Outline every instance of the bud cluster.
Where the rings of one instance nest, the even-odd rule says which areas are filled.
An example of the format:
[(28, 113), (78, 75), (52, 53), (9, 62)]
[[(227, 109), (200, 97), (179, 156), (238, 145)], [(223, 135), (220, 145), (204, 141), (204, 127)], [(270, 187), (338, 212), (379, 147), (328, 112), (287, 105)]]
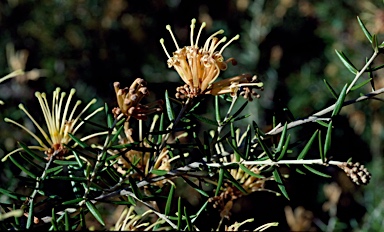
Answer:
[(351, 179), (354, 182), (358, 185), (363, 184), (365, 185), (368, 184), (371, 178), (371, 175), (367, 169), (362, 165), (358, 162), (354, 163), (350, 162), (347, 163), (345, 162), (340, 165), (338, 165)]

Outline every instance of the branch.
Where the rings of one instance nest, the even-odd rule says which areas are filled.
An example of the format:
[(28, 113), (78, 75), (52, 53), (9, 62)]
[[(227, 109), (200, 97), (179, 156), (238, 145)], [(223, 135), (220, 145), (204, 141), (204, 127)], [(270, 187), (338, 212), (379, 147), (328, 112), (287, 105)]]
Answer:
[[(320, 116), (324, 115), (330, 112), (332, 112), (335, 107), (336, 103), (312, 115), (307, 118), (294, 121), (287, 124), (287, 129), (291, 129), (292, 128), (309, 122), (313, 122), (319, 120), (324, 120), (324, 118), (320, 118)], [(343, 107), (349, 105), (370, 99), (377, 95), (384, 93), (384, 88), (382, 88), (375, 91), (369, 93), (356, 99), (351, 100), (343, 103)], [(278, 134), (282, 132), (284, 127), (281, 123), (274, 128), (265, 134), (268, 135), (274, 135)]]

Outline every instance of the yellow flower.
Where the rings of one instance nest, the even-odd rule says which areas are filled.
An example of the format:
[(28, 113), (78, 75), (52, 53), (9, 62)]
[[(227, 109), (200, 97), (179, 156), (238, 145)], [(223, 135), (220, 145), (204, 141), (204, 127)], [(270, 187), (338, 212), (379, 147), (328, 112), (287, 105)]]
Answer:
[(125, 115), (128, 121), (131, 116), (137, 119), (142, 120), (146, 120), (149, 114), (161, 111), (162, 109), (161, 105), (163, 104), (163, 100), (159, 100), (155, 102), (144, 105), (140, 103), (143, 97), (148, 96), (149, 92), (146, 86), (146, 82), (141, 78), (137, 78), (132, 84), (129, 88), (127, 87), (120, 89), (120, 83), (115, 81), (114, 86), (118, 104), (118, 107), (114, 108), (113, 112), (116, 118), (117, 117)]
[[(52, 108), (50, 107), (45, 93), (36, 92), (35, 95), (39, 102), (45, 121), (48, 132), (47, 132), (41, 127), (41, 123), (38, 123), (26, 109), (23, 104), (19, 104), (19, 108), (27, 115), (44, 138), (45, 142), (29, 129), (11, 119), (7, 118), (3, 119), (7, 122), (17, 125), (28, 133), (38, 142), (39, 146), (27, 146), (32, 149), (44, 151), (48, 160), (55, 155), (60, 158), (66, 154), (67, 150), (63, 144), (67, 145), (72, 140), (68, 133), (75, 134), (79, 128), (83, 125), (85, 119), (86, 121), (104, 108), (102, 107), (98, 108), (86, 117), (85, 116), (81, 122), (79, 120), (89, 107), (95, 103), (96, 103), (96, 99), (91, 100), (77, 116), (74, 116), (77, 107), (82, 103), (79, 99), (73, 107), (71, 112), (69, 112), (72, 98), (75, 93), (75, 89), (71, 90), (66, 102), (64, 106), (64, 100), (66, 95), (65, 91), (60, 94), (60, 88), (57, 88), (53, 93)], [(23, 149), (19, 148), (6, 155), (1, 161), (5, 161), (7, 157)], [(91, 135), (81, 138), (82, 141), (106, 132), (102, 132), (100, 133)]]
[(203, 47), (199, 49), (198, 42), (202, 30), (207, 24), (203, 22), (198, 33), (196, 40), (194, 40), (194, 31), (196, 20), (192, 18), (190, 38), (191, 45), (180, 48), (171, 30), (170, 24), (165, 27), (170, 33), (177, 49), (171, 57), (164, 45), (164, 39), (161, 39), (160, 42), (168, 58), (168, 67), (174, 67), (182, 79), (188, 87), (184, 89), (187, 90), (187, 97), (192, 98), (205, 93), (211, 84), (216, 80), (219, 75), (221, 70), (226, 70), (228, 62), (237, 63), (232, 57), (225, 62), (222, 53), (227, 46), (233, 41), (239, 39), (240, 35), (237, 35), (222, 46), (220, 50), (216, 50), (220, 44), (226, 42), (227, 38), (225, 37), (219, 40), (216, 35), (224, 33), (224, 30), (220, 30), (210, 36), (206, 41)]
[[(153, 213), (152, 209), (146, 211), (142, 214), (136, 214), (134, 205), (129, 207), (128, 209), (128, 207), (124, 209), (115, 225), (111, 230), (118, 231), (116, 230), (125, 231), (133, 231), (140, 230), (149, 231), (154, 227), (157, 225), (163, 225), (166, 221), (161, 219), (154, 222), (153, 218), (147, 217)], [(157, 229), (158, 230), (168, 230), (172, 228), (168, 226), (167, 226), (163, 226)]]

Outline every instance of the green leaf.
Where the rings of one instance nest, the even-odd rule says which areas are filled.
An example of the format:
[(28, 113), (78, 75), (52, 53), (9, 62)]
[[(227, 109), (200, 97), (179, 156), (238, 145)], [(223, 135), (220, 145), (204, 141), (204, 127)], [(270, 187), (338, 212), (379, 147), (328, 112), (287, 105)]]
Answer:
[(244, 109), (247, 105), (248, 103), (248, 101), (245, 101), (241, 107), (231, 116), (227, 119), (225, 123), (229, 121), (231, 121), (239, 115)]
[(26, 168), (26, 167), (22, 165), (11, 155), (12, 156), (9, 156), (10, 159), (15, 165), (29, 176), (34, 179), (36, 179), (37, 176)]
[(205, 192), (199, 188), (196, 184), (186, 177), (182, 176), (181, 176), (186, 183), (187, 183), (198, 192), (202, 195), (209, 198), (210, 196)]
[(370, 78), (366, 80), (361, 83), (356, 85), (351, 88), (351, 91), (358, 89), (362, 87), (368, 83), (370, 83), (372, 80), (372, 78)]
[(243, 171), (251, 176), (262, 179), (263, 177), (264, 179), (264, 176), (257, 174), (253, 172), (246, 167), (242, 164), (239, 164), (239, 166)]
[(134, 180), (131, 176), (127, 177), (129, 178), (129, 182), (132, 188), (132, 190), (136, 197), (140, 200), (144, 199), (143, 198), (143, 196), (140, 190), (137, 186), (135, 181)]
[(75, 199), (63, 202), (62, 205), (75, 205), (83, 200), (83, 198), (78, 198), (76, 199)]
[(73, 154), (80, 169), (81, 168), (85, 165), (84, 164), (79, 155), (75, 150), (72, 150), (72, 154)]
[(282, 180), (281, 177), (281, 176), (277, 168), (275, 168), (273, 172), (273, 176), (280, 190), (287, 199), (290, 200), (290, 199), (284, 185)]
[(120, 136), (122, 129), (123, 131), (124, 125), (121, 125), (112, 138), (110, 142), (110, 143), (114, 143), (119, 138), (119, 134)]
[(71, 160), (73, 161), (69, 160), (59, 160), (55, 159), (54, 161), (53, 159), (53, 163), (60, 165), (67, 165), (76, 166), (78, 165), (77, 161)]
[(105, 105), (104, 108), (107, 118), (107, 122), (108, 128), (112, 128), (113, 127), (114, 119), (112, 115), (109, 110), (109, 108), (107, 104), (108, 103), (103, 104)]
[(324, 81), (324, 82), (326, 86), (331, 93), (334, 98), (337, 99), (338, 98), (336, 93), (334, 89), (332, 87), (326, 80), (325, 78)]
[(297, 168), (295, 168), (295, 171), (300, 174), (305, 175), (306, 175), (306, 173)]
[(181, 198), (179, 195), (178, 202), (178, 221), (177, 226), (179, 232), (181, 229), (182, 218), (181, 205)]
[(65, 211), (64, 215), (65, 227), (65, 231), (69, 231), (70, 230), (70, 226), (69, 219), (68, 211)]
[(222, 169), (224, 173), (224, 174), (230, 182), (242, 192), (242, 193), (247, 194), (247, 192), (237, 180), (225, 169)]
[(47, 174), (58, 171), (58, 170), (62, 171), (63, 167), (64, 166), (59, 166), (51, 168), (50, 168), (46, 171), (46, 175)]
[(340, 51), (335, 50), (336, 53), (342, 62), (346, 67), (349, 71), (356, 75), (358, 72), (358, 71), (352, 63), (345, 55), (343, 52), (338, 52)]
[(110, 149), (115, 149), (119, 150), (121, 149), (130, 148), (140, 143), (136, 142), (133, 142), (135, 143), (120, 144), (118, 145), (110, 146)]
[(12, 192), (8, 190), (1, 188), (0, 189), (0, 193), (1, 193), (11, 198), (17, 200), (24, 201), (28, 198), (27, 197), (17, 193)]
[(246, 130), (246, 134), (244, 148), (244, 158), (247, 159), (248, 159), (251, 148), (251, 138), (252, 140), (251, 136), (252, 136), (251, 134), (250, 125), (248, 125)]
[(213, 120), (210, 119), (196, 114), (194, 113), (192, 113), (192, 117), (193, 116), (200, 121), (204, 123), (210, 124), (211, 125), (218, 126), (218, 123)]
[(329, 124), (327, 131), (326, 138), (325, 137), (324, 152), (324, 157), (326, 157), (328, 151), (331, 145), (331, 141), (332, 125), (332, 120)]
[(322, 145), (321, 131), (319, 131), (318, 138), (319, 145), (319, 149), (320, 157), (323, 163), (325, 162), (325, 158)]
[(374, 51), (377, 52), (378, 52), (379, 47), (377, 39), (377, 35), (375, 33), (372, 38), (372, 46)]
[(154, 169), (150, 172), (156, 175), (161, 176), (165, 175), (169, 172), (165, 170), (163, 170)]
[(272, 153), (268, 147), (263, 141), (260, 135), (259, 136), (260, 131), (257, 127), (257, 130), (255, 134), (256, 134), (258, 141), (259, 145), (260, 144), (262, 148), (263, 149), (270, 160), (275, 161), (275, 158), (274, 158)]
[(105, 224), (102, 217), (100, 213), (93, 203), (90, 201), (86, 201), (86, 205), (89, 210), (92, 214), (98, 221), (102, 226), (105, 226)]
[(340, 94), (336, 103), (335, 102), (335, 107), (332, 113), (332, 117), (338, 115), (340, 111), (343, 106), (344, 101), (346, 96), (347, 90), (347, 83), (343, 88)]
[(72, 138), (70, 139), (74, 140), (80, 147), (85, 148), (90, 147), (85, 143), (81, 141), (81, 140), (77, 138), (73, 135), (70, 133), (67, 134)]
[(166, 89), (165, 93), (165, 97), (166, 107), (167, 114), (170, 121), (173, 122), (175, 118), (175, 115), (171, 105), (171, 103), (168, 95), (168, 91)]
[[(33, 168), (37, 169), (37, 170), (39, 173), (43, 171), (44, 169), (43, 167), (36, 163), (34, 161), (30, 156), (24, 153), (20, 152), (20, 157), (24, 159), (24, 161), (25, 161), (32, 166), (30, 169), (33, 167)], [(24, 164), (25, 166), (28, 164)]]
[(289, 144), (291, 135), (289, 133), (287, 137), (287, 138), (283, 146), (283, 148), (281, 152), (280, 153), (279, 158), (278, 156), (277, 161), (281, 160), (284, 156), (286, 153), (288, 149)]
[(331, 178), (331, 176), (323, 173), (319, 171), (318, 171), (315, 169), (309, 166), (304, 164), (303, 166), (310, 171), (315, 174), (323, 177), (330, 178)]
[(280, 152), (283, 146), (283, 144), (285, 140), (287, 128), (287, 122), (286, 122), (283, 129), (280, 139), (278, 146), (276, 149), (276, 152)]
[(306, 145), (301, 152), (298, 157), (297, 160), (300, 160), (304, 159), (304, 158), (308, 152), (314, 140), (315, 139), (318, 132), (318, 130), (316, 130), (310, 139), (307, 143)]
[(364, 71), (366, 72), (371, 72), (379, 70), (383, 68), (384, 68), (384, 63), (383, 65), (379, 65), (379, 66), (373, 68), (369, 68)]
[(367, 29), (364, 24), (357, 15), (357, 19), (360, 26), (365, 35), (369, 41), (371, 44), (372, 42), (372, 37), (370, 33)]
[(220, 110), (219, 103), (219, 99), (218, 95), (215, 95), (215, 116), (217, 123), (220, 123), (221, 121)]
[(239, 149), (238, 149), (237, 145), (233, 145), (232, 142), (227, 139), (228, 144), (230, 145), (233, 150), (236, 157), (236, 158), (237, 163), (240, 159), (238, 158), (240, 157), (244, 159), (244, 157)]
[(35, 152), (28, 148), (28, 146), (27, 146), (23, 143), (22, 142), (18, 142), (18, 144), (22, 147), (25, 152), (26, 152), (34, 158), (43, 163), (46, 163), (47, 161), (47, 160), (40, 156), (35, 153)]
[(219, 196), (218, 195), (220, 191), (220, 189), (223, 183), (224, 173), (224, 168), (220, 168), (219, 175), (219, 177), (217, 187), (215, 192), (215, 196)]
[(191, 230), (193, 229), (191, 221), (188, 215), (186, 207), (184, 205), (184, 214), (186, 219), (187, 225), (189, 231), (193, 231)]
[(27, 221), (26, 228), (27, 229), (31, 228), (32, 223), (33, 225), (34, 213), (33, 215), (34, 208), (34, 204), (33, 200), (30, 200), (29, 203), (29, 209)]
[(316, 122), (321, 125), (325, 127), (328, 127), (329, 124), (321, 120), (317, 120), (314, 122)]
[(171, 185), (171, 188), (169, 192), (166, 204), (165, 211), (165, 215), (168, 216), (170, 212), (171, 208), (171, 204), (172, 202), (175, 189), (175, 186), (173, 185)]
[(57, 218), (56, 220), (55, 208), (52, 208), (52, 212), (51, 223), (54, 231), (58, 231), (59, 230), (58, 226), (56, 222)]

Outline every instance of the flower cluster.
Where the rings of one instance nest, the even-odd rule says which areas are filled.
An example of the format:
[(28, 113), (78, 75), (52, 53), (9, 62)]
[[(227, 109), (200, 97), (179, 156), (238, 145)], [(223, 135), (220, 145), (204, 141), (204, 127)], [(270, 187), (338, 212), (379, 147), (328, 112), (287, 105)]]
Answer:
[(165, 27), (170, 33), (177, 49), (172, 55), (171, 57), (164, 45), (164, 39), (161, 39), (160, 42), (168, 58), (167, 63), (169, 68), (173, 67), (178, 73), (185, 84), (177, 89), (176, 97), (181, 99), (188, 98), (193, 98), (202, 94), (210, 94), (215, 95), (229, 93), (233, 95), (240, 89), (243, 89), (243, 94), (248, 100), (253, 96), (257, 96), (256, 92), (249, 90), (251, 86), (258, 88), (262, 88), (262, 82), (256, 82), (256, 78), (251, 78), (247, 75), (242, 75), (213, 84), (218, 77), (221, 71), (226, 70), (229, 62), (235, 65), (237, 61), (233, 58), (230, 58), (225, 61), (222, 54), (226, 47), (235, 40), (240, 39), (238, 34), (222, 46), (220, 50), (216, 50), (220, 44), (225, 43), (228, 38), (224, 37), (220, 39), (215, 36), (224, 33), (224, 30), (220, 30), (213, 34), (207, 39), (202, 48), (197, 45), (201, 34), (202, 29), (207, 25), (204, 21), (199, 30), (196, 40), (194, 40), (194, 31), (196, 20), (192, 18), (191, 26), (190, 39), (191, 45), (180, 48), (171, 30), (170, 24)]
[(163, 101), (161, 100), (144, 105), (139, 102), (144, 98), (142, 97), (149, 96), (149, 92), (146, 86), (147, 84), (143, 79), (138, 78), (131, 84), (130, 88), (126, 87), (121, 90), (119, 81), (114, 83), (114, 87), (117, 99), (118, 107), (113, 109), (113, 113), (117, 118), (120, 114), (126, 116), (128, 121), (132, 117), (141, 120), (146, 120), (149, 114), (157, 112), (162, 111), (162, 107)]
[[(148, 210), (146, 211), (142, 214), (136, 214), (135, 212), (135, 208), (136, 207), (132, 206), (124, 209), (114, 227), (113, 230), (128, 231), (132, 231), (141, 230), (148, 231), (152, 230), (155, 226), (163, 225), (165, 221), (163, 220), (159, 220), (156, 222), (148, 222), (148, 216), (154, 212), (152, 210)], [(169, 227), (162, 227), (157, 229), (158, 230), (167, 230), (171, 228)]]
[[(67, 153), (67, 149), (64, 147), (72, 140), (69, 134), (75, 134), (79, 128), (83, 125), (84, 121), (92, 117), (103, 109), (103, 107), (98, 108), (86, 117), (80, 122), (80, 119), (85, 112), (90, 108), (90, 106), (96, 103), (96, 99), (91, 100), (77, 116), (74, 116), (77, 107), (82, 103), (78, 99), (70, 112), (70, 104), (76, 90), (72, 88), (65, 104), (63, 103), (66, 96), (66, 92), (61, 92), (61, 88), (57, 88), (53, 93), (52, 106), (50, 107), (45, 93), (36, 92), (35, 95), (39, 102), (45, 121), (48, 132), (46, 132), (27, 110), (23, 104), (19, 104), (19, 108), (26, 114), (45, 139), (45, 142), (29, 129), (13, 120), (8, 118), (3, 119), (7, 122), (17, 125), (28, 133), (38, 142), (39, 146), (29, 146), (30, 149), (44, 151), (47, 156), (46, 159), (48, 160), (53, 156), (61, 158)], [(24, 149), (20, 148), (11, 152), (3, 158), (3, 162), (9, 155)], [(83, 141), (99, 134), (94, 134), (82, 138), (81, 140)]]

